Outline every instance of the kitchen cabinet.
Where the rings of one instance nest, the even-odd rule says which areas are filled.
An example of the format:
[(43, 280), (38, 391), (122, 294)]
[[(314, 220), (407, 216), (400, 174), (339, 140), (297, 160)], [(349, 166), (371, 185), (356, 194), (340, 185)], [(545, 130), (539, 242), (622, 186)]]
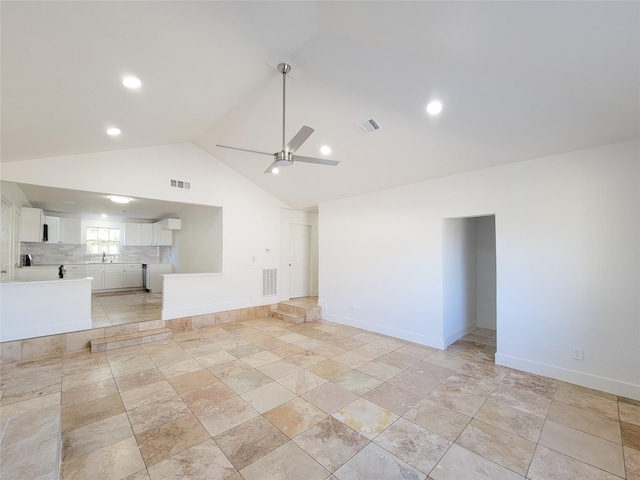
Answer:
[(42, 242), (43, 238), (42, 236), (44, 220), (44, 214), (41, 209), (28, 207), (21, 207), (21, 218), (20, 241), (25, 242)]
[(58, 266), (41, 266), (39, 267), (25, 267), (17, 269), (18, 273), (17, 276), (21, 282), (36, 281), (58, 280)]
[(123, 286), (126, 288), (135, 288), (143, 286), (143, 278), (142, 276), (143, 272), (142, 268), (142, 264), (123, 264)]
[(86, 277), (86, 270), (85, 265), (76, 264), (78, 265), (65, 265), (66, 272), (64, 275), (64, 279), (80, 279)]
[(149, 246), (153, 245), (154, 238), (153, 237), (153, 223), (142, 223), (141, 226), (141, 245), (145, 246)]
[(114, 289), (123, 288), (124, 284), (123, 279), (123, 264), (105, 264), (105, 278), (104, 289)]
[(162, 222), (158, 222), (153, 224), (154, 238), (154, 244), (160, 246), (171, 246), (173, 238), (172, 235), (173, 234), (172, 230), (166, 229), (162, 227)]
[(60, 223), (60, 218), (56, 217), (49, 216), (45, 216), (45, 223), (47, 226), (47, 237), (44, 242), (51, 243), (61, 243), (59, 235)]
[(70, 244), (81, 244), (81, 223), (79, 219), (73, 218), (62, 218), (51, 216), (45, 216), (45, 223), (47, 226), (48, 236), (47, 243)]
[(124, 223), (123, 226), (124, 234), (123, 241), (123, 245), (128, 246), (138, 246), (142, 245), (142, 224), (138, 223)]
[(59, 236), (61, 243), (66, 244), (81, 244), (81, 220), (77, 218), (60, 218), (60, 229)]
[(154, 224), (148, 223), (124, 223), (124, 234), (123, 245), (128, 246), (150, 246), (154, 245), (154, 239), (153, 235), (154, 229)]
[(101, 290), (105, 289), (105, 280), (104, 265), (100, 264), (94, 265), (86, 265), (86, 277), (92, 277), (91, 289), (92, 291)]

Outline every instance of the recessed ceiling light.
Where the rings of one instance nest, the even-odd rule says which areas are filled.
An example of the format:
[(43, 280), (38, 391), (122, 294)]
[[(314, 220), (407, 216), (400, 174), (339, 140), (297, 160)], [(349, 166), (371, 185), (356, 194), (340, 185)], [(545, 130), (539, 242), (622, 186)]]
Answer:
[(279, 171), (278, 167), (274, 167), (271, 171), (271, 173), (276, 174), (280, 173), (279, 172)]
[(116, 136), (120, 134), (121, 132), (122, 131), (118, 128), (112, 127), (114, 128), (111, 128), (107, 129), (107, 134), (111, 136)]
[(128, 197), (126, 197), (115, 195), (111, 195), (107, 197), (112, 201), (112, 202), (122, 204), (128, 204), (132, 199)]
[(103, 213), (102, 215), (101, 213), (101, 217), (103, 218), (107, 218), (108, 216), (108, 215)]
[(435, 115), (439, 114), (442, 110), (443, 106), (441, 102), (437, 101), (432, 101), (427, 105), (426, 109), (428, 113), (432, 115)]
[(328, 155), (331, 153), (331, 149), (330, 147), (325, 145), (326, 146), (322, 146), (320, 150), (323, 155)]
[(123, 77), (122, 83), (124, 86), (130, 89), (136, 89), (140, 87), (142, 82), (141, 81), (141, 80), (136, 77), (133, 76)]

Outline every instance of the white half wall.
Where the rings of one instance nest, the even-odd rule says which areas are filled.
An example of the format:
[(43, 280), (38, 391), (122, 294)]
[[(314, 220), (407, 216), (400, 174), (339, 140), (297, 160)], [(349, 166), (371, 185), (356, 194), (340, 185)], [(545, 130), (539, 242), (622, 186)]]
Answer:
[[(497, 363), (638, 399), (640, 390), (640, 143), (636, 140), (491, 168), (321, 204), (319, 208), (319, 286), (324, 318), (442, 348), (445, 344), (443, 294), (443, 218), (496, 215)], [(584, 349), (583, 361), (571, 359), (574, 347)]]
[[(271, 304), (273, 297), (262, 298), (262, 268), (274, 268), (280, 264), (280, 236), (281, 208), (287, 206), (225, 165), (200, 148), (190, 143), (170, 145), (4, 163), (2, 167), (2, 178), (7, 181), (163, 200), (218, 207), (222, 208), (222, 272), (214, 283), (207, 283), (214, 291), (211, 296), (219, 305), (235, 305), (239, 308)], [(169, 187), (171, 177), (191, 182), (191, 190), (182, 190)]]

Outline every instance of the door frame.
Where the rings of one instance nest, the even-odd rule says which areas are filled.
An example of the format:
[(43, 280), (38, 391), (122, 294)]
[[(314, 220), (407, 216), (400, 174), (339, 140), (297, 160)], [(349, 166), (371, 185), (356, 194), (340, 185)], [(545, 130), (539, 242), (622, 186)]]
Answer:
[(281, 208), (281, 214), (280, 243), (280, 255), (278, 281), (278, 295), (280, 301), (289, 300), (290, 277), (289, 272), (289, 252), (290, 248), (289, 244), (290, 236), (289, 229), (290, 224), (308, 225), (310, 228), (310, 243), (309, 296), (318, 296), (318, 212)]

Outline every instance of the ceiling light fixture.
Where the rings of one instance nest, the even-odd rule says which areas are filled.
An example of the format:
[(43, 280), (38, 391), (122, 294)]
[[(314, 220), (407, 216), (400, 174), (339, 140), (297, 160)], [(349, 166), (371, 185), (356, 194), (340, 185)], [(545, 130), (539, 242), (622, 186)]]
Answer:
[(430, 115), (435, 115), (439, 114), (442, 110), (443, 106), (441, 102), (437, 101), (432, 101), (427, 105), (426, 110)]
[(102, 214), (101, 215), (102, 218), (107, 218), (108, 216), (108, 215), (104, 213)]
[(115, 127), (107, 129), (107, 134), (111, 136), (116, 136), (120, 134), (121, 132), (122, 131), (118, 128)]
[(133, 76), (123, 77), (122, 83), (124, 86), (130, 89), (136, 89), (140, 87), (142, 83), (141, 80), (136, 77)]
[(280, 173), (279, 172), (279, 171), (278, 167), (274, 167), (271, 171), (271, 173), (276, 174)]
[(112, 201), (112, 202), (122, 204), (128, 204), (132, 199), (128, 197), (126, 197), (115, 195), (111, 195), (107, 197)]
[(330, 147), (325, 145), (326, 146), (322, 146), (320, 150), (323, 155), (328, 155), (331, 153), (331, 149)]

